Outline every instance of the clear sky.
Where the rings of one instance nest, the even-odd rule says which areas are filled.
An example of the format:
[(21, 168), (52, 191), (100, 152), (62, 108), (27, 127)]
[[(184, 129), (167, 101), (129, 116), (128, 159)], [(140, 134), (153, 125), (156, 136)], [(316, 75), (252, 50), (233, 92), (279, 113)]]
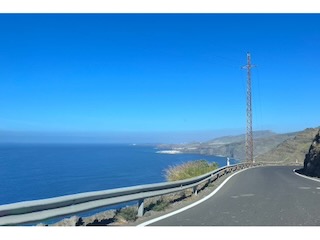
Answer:
[(1, 14), (0, 22), (0, 130), (7, 132), (32, 132), (86, 134), (93, 136), (107, 135), (109, 141), (122, 142), (173, 142), (210, 139), (219, 135), (245, 132), (246, 116), (246, 71), (240, 68), (246, 64), (246, 52), (251, 52), (252, 62), (258, 66), (252, 70), (253, 92), (253, 114), (254, 130), (268, 129), (278, 132), (289, 132), (320, 125), (320, 113), (318, 109), (320, 84), (320, 15), (271, 14), (89, 14), (65, 15), (61, 14), (15, 15)]

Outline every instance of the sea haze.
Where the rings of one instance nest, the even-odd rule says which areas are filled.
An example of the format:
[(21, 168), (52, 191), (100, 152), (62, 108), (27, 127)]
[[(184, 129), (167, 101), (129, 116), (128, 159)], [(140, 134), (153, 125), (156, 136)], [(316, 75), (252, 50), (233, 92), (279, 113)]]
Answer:
[[(178, 164), (190, 160), (205, 159), (211, 162), (216, 162), (221, 166), (226, 165), (226, 159), (222, 157), (208, 156), (193, 154), (158, 154), (155, 146), (96, 144), (0, 144), (0, 205), (22, 201), (47, 198), (90, 191), (103, 190), (121, 187), (160, 182), (165, 181), (164, 170), (169, 166)], [(235, 163), (234, 159), (231, 163)]]

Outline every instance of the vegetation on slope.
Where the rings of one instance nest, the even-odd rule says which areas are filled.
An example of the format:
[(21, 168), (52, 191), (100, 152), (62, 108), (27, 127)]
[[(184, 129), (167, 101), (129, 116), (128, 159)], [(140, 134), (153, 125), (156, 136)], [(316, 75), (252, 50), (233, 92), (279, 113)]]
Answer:
[(192, 161), (186, 162), (180, 165), (172, 166), (165, 170), (165, 175), (167, 180), (170, 181), (184, 180), (185, 179), (196, 177), (214, 170), (218, 168), (218, 164), (214, 162), (215, 163), (209, 163), (208, 161), (204, 160), (195, 160), (197, 161)]
[[(236, 159), (241, 161), (245, 160), (246, 156), (245, 151), (245, 136), (243, 133), (242, 135), (230, 136), (222, 137), (214, 139), (210, 141), (199, 143), (178, 144), (172, 145), (159, 145), (158, 148), (178, 150), (184, 153), (193, 153), (207, 155), (212, 155), (228, 157)], [(269, 131), (253, 131), (254, 145), (254, 157), (258, 156), (267, 152), (274, 148), (286, 140), (294, 138), (298, 133), (294, 132), (294, 133), (279, 134)]]
[(286, 140), (274, 148), (267, 152), (257, 157), (256, 160), (258, 162), (284, 162), (289, 163), (289, 162), (293, 163), (297, 162), (302, 164), (313, 140), (319, 129), (317, 128), (309, 128), (302, 131), (297, 134), (292, 138)]

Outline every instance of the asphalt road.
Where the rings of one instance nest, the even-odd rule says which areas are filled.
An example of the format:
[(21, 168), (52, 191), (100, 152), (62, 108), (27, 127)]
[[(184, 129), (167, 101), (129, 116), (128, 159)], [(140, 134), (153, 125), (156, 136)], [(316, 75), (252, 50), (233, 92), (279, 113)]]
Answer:
[(150, 226), (320, 226), (320, 182), (318, 182), (303, 178), (293, 173), (294, 167), (284, 166), (279, 166), (275, 167), (259, 167), (246, 170), (234, 176), (213, 196), (202, 203), (187, 210), (149, 225)]

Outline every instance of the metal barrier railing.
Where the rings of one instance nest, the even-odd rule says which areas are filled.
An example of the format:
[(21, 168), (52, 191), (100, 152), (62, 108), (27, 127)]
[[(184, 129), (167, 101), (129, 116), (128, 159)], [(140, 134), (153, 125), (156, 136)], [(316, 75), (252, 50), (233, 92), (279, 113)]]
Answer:
[(193, 188), (194, 194), (197, 194), (197, 186), (207, 181), (211, 182), (228, 173), (252, 166), (252, 164), (246, 163), (242, 163), (223, 167), (197, 177), (185, 180), (152, 184), (141, 185), (107, 190), (81, 193), (46, 199), (21, 202), (3, 205), (0, 206), (0, 225), (16, 225), (29, 223), (33, 223), (52, 218), (70, 215), (71, 214), (83, 212), (99, 208), (106, 207), (136, 200), (138, 201), (138, 216), (143, 216), (144, 212), (144, 199), (176, 192), (182, 191), (186, 189)]

